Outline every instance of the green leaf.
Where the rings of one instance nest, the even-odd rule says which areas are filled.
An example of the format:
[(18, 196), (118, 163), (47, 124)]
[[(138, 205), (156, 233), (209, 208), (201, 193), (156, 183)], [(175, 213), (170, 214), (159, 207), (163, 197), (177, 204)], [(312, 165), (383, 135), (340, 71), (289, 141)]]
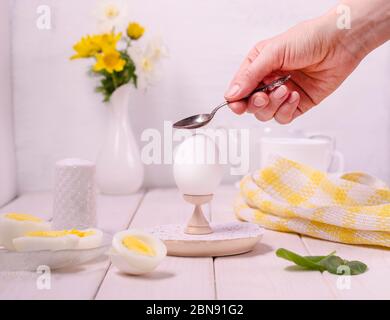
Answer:
[(359, 261), (349, 261), (345, 260), (340, 257), (335, 255), (335, 251), (326, 256), (301, 256), (293, 252), (283, 248), (281, 248), (276, 251), (276, 255), (282, 258), (293, 262), (297, 265), (309, 270), (326, 271), (331, 273), (341, 275), (343, 274), (348, 275), (357, 275), (363, 273), (368, 269), (367, 265)]
[[(276, 255), (281, 258), (294, 262), (296, 265), (312, 270), (324, 271), (326, 269), (325, 268), (314, 261), (311, 260), (313, 259), (308, 259), (307, 257), (301, 256), (293, 252), (286, 249), (281, 248), (276, 251)], [(320, 257), (316, 257), (317, 259)]]
[(341, 274), (341, 273), (338, 268), (343, 265), (345, 265), (345, 264), (344, 260), (337, 256), (333, 255), (319, 261), (319, 264), (325, 268), (328, 272), (335, 274)]
[(354, 275), (356, 275), (361, 274), (367, 271), (368, 268), (367, 265), (359, 261), (349, 261), (345, 264), (350, 268), (351, 273), (349, 274)]
[(335, 254), (337, 252), (335, 251), (334, 251), (329, 254), (330, 255), (324, 256), (303, 256), (307, 259), (315, 263), (317, 263), (324, 259), (329, 257)]

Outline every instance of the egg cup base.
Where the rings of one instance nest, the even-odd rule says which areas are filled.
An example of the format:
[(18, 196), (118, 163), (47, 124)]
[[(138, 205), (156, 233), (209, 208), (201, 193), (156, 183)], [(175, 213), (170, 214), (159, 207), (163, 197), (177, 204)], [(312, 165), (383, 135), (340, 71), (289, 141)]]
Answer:
[(255, 224), (243, 222), (231, 222), (222, 224), (211, 224), (214, 233), (198, 235), (185, 233), (185, 226), (172, 224), (159, 226), (149, 230), (153, 234), (162, 240), (167, 247), (168, 255), (173, 256), (200, 257), (213, 257), (234, 255), (241, 254), (251, 251), (262, 237), (264, 229)]

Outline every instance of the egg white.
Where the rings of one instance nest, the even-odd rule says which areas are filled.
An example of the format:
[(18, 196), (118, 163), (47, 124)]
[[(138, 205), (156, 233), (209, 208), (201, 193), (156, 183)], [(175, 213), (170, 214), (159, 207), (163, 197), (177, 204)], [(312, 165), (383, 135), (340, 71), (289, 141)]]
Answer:
[(46, 250), (56, 251), (60, 250), (75, 249), (79, 242), (79, 237), (75, 235), (63, 235), (65, 236), (53, 237), (47, 237), (25, 236), (17, 238), (12, 241), (16, 251), (22, 252), (26, 252)]
[(81, 231), (86, 232), (93, 232), (93, 234), (82, 237), (79, 237), (78, 246), (77, 244), (76, 249), (89, 249), (99, 247), (102, 243), (103, 237), (103, 233), (101, 230), (97, 229), (86, 229)]
[[(112, 244), (112, 248), (109, 253), (112, 263), (121, 271), (125, 273), (136, 275), (144, 274), (152, 271), (157, 267), (167, 254), (167, 250), (165, 244), (159, 239), (152, 235), (142, 231), (132, 229), (134, 230), (128, 230), (116, 233), (113, 238)], [(154, 250), (155, 256), (150, 256), (141, 254), (134, 250), (128, 249), (121, 241), (128, 236), (133, 236), (143, 241)]]
[(4, 247), (9, 250), (15, 250), (13, 242), (14, 239), (25, 235), (26, 233), (34, 231), (45, 231), (50, 230), (51, 224), (43, 220), (39, 222), (37, 221), (21, 221), (13, 219), (7, 218), (7, 214), (2, 214), (0, 217), (0, 245)]
[(174, 154), (173, 173), (175, 181), (178, 187), (183, 194), (194, 195), (206, 195), (213, 194), (222, 179), (224, 167), (219, 158), (219, 148), (211, 138), (203, 134), (197, 134), (188, 138), (176, 147)]

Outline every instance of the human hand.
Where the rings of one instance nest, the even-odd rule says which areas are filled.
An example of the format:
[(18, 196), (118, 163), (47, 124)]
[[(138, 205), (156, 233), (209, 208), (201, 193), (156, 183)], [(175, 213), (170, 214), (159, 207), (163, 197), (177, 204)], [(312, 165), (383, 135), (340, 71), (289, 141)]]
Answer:
[[(368, 52), (357, 50), (358, 46), (349, 46), (341, 36), (342, 32), (336, 28), (334, 17), (325, 16), (317, 19), (301, 23), (284, 33), (273, 38), (258, 42), (244, 60), (232, 81), (225, 95), (225, 99), (230, 102), (229, 106), (235, 113), (240, 114), (246, 112), (253, 113), (258, 120), (267, 121), (274, 118), (281, 124), (286, 124), (307, 111), (335, 91), (354, 69)], [(239, 100), (252, 92), (261, 82), (268, 83), (285, 74), (291, 74), (291, 78), (287, 83), (268, 94), (263, 92), (255, 93), (249, 99)]]

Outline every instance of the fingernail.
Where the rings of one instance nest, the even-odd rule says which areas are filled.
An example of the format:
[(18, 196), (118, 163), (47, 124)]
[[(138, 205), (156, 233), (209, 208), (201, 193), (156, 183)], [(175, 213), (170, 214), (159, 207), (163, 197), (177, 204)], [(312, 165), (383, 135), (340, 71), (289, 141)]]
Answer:
[(283, 85), (281, 86), (274, 91), (273, 96), (277, 99), (279, 99), (283, 97), (287, 92), (287, 87)]
[(294, 102), (299, 98), (299, 94), (298, 93), (294, 91), (295, 92), (292, 92), (287, 102), (289, 103), (293, 103)]
[(264, 98), (260, 97), (255, 97), (254, 102), (253, 102), (256, 107), (260, 107), (264, 105), (265, 105), (266, 102)]
[(230, 89), (226, 92), (225, 96), (228, 97), (232, 97), (239, 92), (240, 88), (241, 87), (237, 84), (234, 84), (233, 86), (229, 88)]

